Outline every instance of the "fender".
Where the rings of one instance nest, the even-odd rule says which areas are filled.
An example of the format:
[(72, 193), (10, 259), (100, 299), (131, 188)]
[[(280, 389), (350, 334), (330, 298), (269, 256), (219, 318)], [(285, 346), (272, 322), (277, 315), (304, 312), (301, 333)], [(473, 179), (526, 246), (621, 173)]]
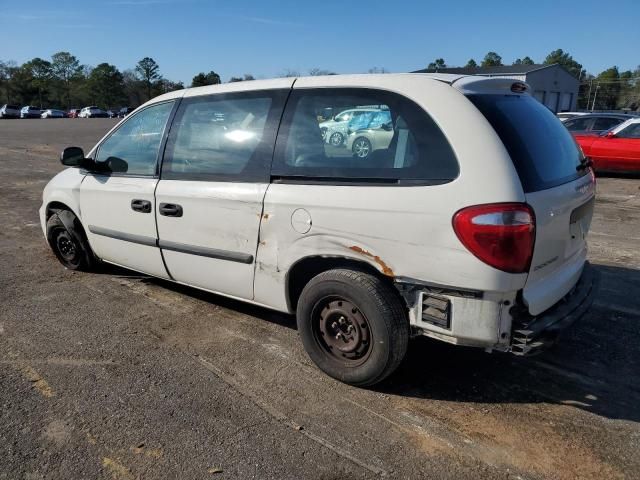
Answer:
[[(62, 210), (53, 214), (57, 216), (64, 226), (67, 231), (72, 232), (75, 230), (74, 222), (76, 217), (72, 211), (66, 210)], [(47, 232), (48, 237), (50, 232)]]

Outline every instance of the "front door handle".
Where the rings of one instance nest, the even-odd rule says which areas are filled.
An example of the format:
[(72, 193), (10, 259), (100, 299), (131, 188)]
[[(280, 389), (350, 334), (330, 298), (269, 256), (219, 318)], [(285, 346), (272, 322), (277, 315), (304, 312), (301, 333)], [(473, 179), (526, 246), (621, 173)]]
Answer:
[(167, 203), (160, 203), (159, 210), (160, 215), (174, 217), (182, 217), (183, 214), (183, 210), (181, 206), (177, 204)]
[(146, 200), (134, 199), (131, 202), (131, 206), (132, 210), (143, 213), (150, 213), (151, 211), (151, 202)]

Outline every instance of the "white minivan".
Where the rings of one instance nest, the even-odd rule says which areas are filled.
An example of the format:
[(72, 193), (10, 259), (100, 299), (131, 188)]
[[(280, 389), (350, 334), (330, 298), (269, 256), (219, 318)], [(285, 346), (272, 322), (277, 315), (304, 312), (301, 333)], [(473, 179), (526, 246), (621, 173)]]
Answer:
[[(68, 167), (45, 186), (40, 217), (47, 241), (62, 264), (71, 269), (92, 269), (101, 261), (295, 315), (302, 342), (311, 359), (326, 373), (346, 383), (363, 386), (376, 384), (394, 371), (403, 359), (411, 336), (424, 335), (455, 344), (523, 354), (537, 353), (555, 341), (562, 330), (584, 314), (594, 299), (597, 277), (586, 261), (586, 238), (594, 207), (595, 181), (589, 163), (557, 117), (529, 95), (527, 84), (507, 79), (437, 74), (389, 74), (290, 78), (242, 82), (175, 91), (153, 99), (122, 120), (86, 155), (77, 147), (66, 148), (60, 160)], [(391, 138), (363, 157), (324, 142), (320, 126), (322, 112), (355, 109), (374, 106), (390, 113)]]

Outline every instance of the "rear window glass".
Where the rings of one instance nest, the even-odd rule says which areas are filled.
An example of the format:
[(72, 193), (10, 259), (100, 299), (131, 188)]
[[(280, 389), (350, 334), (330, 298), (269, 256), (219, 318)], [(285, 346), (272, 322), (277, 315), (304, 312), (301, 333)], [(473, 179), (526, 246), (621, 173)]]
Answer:
[(573, 180), (587, 173), (587, 170), (578, 171), (576, 167), (581, 163), (581, 153), (572, 136), (552, 112), (532, 97), (525, 95), (470, 95), (469, 98), (484, 115), (491, 124), (503, 142), (512, 160), (521, 180), (525, 192), (532, 192), (547, 189)]

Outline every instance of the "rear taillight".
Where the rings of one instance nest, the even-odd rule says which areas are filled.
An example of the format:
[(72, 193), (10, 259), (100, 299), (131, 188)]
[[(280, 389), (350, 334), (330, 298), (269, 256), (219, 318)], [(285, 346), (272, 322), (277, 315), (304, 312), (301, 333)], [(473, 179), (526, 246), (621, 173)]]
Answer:
[(453, 216), (453, 227), (458, 237), (468, 250), (481, 260), (491, 266), (503, 271), (513, 273), (523, 273), (529, 271), (535, 240), (535, 218), (534, 213), (530, 206), (520, 203), (500, 203), (474, 206), (462, 209)]

